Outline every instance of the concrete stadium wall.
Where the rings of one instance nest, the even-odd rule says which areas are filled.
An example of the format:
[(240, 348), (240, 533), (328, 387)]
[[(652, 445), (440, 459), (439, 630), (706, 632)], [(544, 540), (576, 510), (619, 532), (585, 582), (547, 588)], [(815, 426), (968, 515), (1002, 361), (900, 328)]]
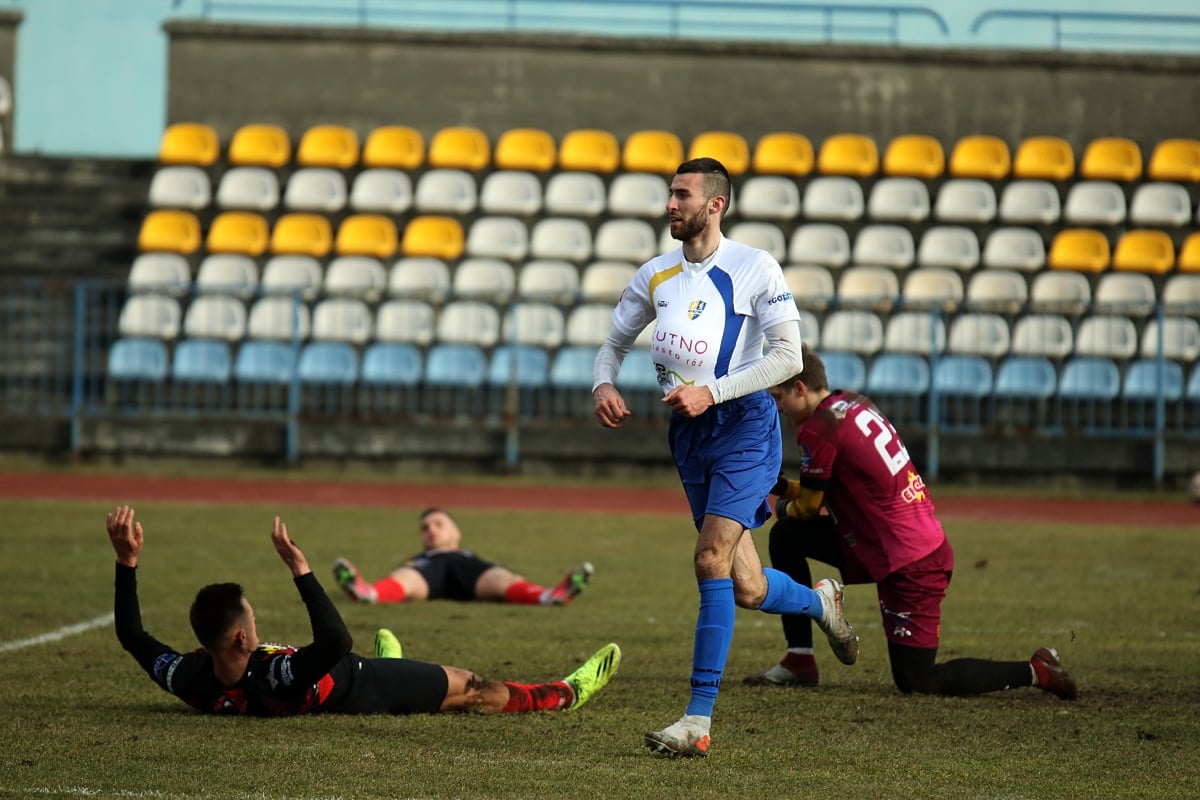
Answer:
[(1147, 150), (1164, 137), (1193, 136), (1200, 127), (1200, 58), (1009, 51), (928, 50), (875, 47), (729, 43), (513, 34), (441, 34), (378, 30), (264, 27), (177, 21), (166, 24), (169, 41), (168, 122), (202, 120), (215, 125), (224, 139), (246, 122), (275, 122), (297, 135), (312, 124), (338, 122), (365, 133), (379, 124), (410, 124), (428, 135), (445, 125), (472, 124), (494, 136), (511, 127), (534, 125), (560, 136), (573, 128), (600, 127), (622, 136), (641, 128), (667, 128), (686, 138), (705, 129), (735, 129), (752, 139), (775, 130), (802, 131), (816, 142), (835, 132), (865, 132), (883, 143), (902, 133), (927, 133), (948, 144), (969, 133), (990, 133), (1014, 143), (1029, 135), (1059, 135), (1078, 147), (1101, 135), (1127, 135)]

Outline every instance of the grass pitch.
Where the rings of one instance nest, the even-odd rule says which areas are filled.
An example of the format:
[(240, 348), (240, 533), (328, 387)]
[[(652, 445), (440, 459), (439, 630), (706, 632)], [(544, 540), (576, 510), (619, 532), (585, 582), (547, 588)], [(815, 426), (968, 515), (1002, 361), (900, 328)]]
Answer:
[(1081, 700), (1069, 704), (1031, 688), (973, 698), (902, 697), (892, 685), (873, 587), (848, 587), (846, 607), (863, 640), (859, 665), (844, 668), (821, 647), (822, 686), (813, 690), (744, 687), (739, 680), (780, 658), (784, 646), (777, 619), (740, 610), (707, 760), (662, 761), (642, 749), (641, 734), (677, 719), (685, 706), (697, 597), (690, 565), (694, 533), (686, 520), (671, 516), (458, 512), (468, 547), (548, 584), (580, 560), (592, 560), (598, 572), (590, 588), (567, 609), (444, 603), (359, 608), (342, 599), (328, 574), (334, 557), (347, 556), (374, 578), (417, 549), (415, 511), (138, 504), (147, 535), (139, 578), (145, 627), (180, 650), (194, 647), (185, 614), (196, 589), (207, 582), (236, 579), (246, 587), (265, 640), (304, 644), (311, 639), (304, 609), (268, 538), (272, 515), (281, 514), (348, 622), (359, 652), (369, 652), (375, 628), (389, 625), (404, 642), (405, 656), (468, 667), (490, 677), (530, 681), (561, 678), (607, 640), (618, 641), (625, 652), (621, 672), (606, 690), (576, 714), (325, 717), (262, 719), (202, 717), (157, 688), (120, 648), (109, 624), (37, 643), (27, 641), (111, 612), (113, 555), (102, 525), (106, 508), (84, 503), (4, 502), (0, 552), (6, 578), (0, 636), (4, 723), (0, 730), (0, 795), (193, 798), (782, 798), (803, 795), (855, 798), (1183, 798), (1200, 796), (1200, 557), (1196, 529), (1089, 527), (945, 522), (958, 555), (956, 573), (944, 610), (942, 659), (963, 655), (1024, 660), (1040, 645), (1055, 645), (1080, 684)]

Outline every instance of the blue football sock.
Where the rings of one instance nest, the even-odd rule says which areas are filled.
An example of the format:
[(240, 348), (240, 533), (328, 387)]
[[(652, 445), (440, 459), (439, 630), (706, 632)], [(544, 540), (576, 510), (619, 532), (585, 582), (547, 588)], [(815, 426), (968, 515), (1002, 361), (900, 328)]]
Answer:
[(812, 589), (797, 582), (781, 571), (764, 567), (763, 571), (767, 581), (767, 593), (758, 610), (775, 614), (801, 614), (819, 620), (823, 612), (821, 597)]
[(732, 579), (727, 578), (702, 579), (699, 583), (700, 603), (695, 638), (691, 683), (692, 691), (686, 714), (691, 715), (712, 716), (732, 638), (735, 614), (735, 606)]

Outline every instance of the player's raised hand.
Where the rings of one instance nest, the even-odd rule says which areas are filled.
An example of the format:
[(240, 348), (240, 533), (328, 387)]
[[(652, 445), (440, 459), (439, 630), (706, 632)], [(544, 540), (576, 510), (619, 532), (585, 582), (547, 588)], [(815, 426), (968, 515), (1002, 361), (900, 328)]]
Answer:
[(604, 427), (615, 428), (619, 427), (625, 418), (629, 417), (631, 413), (627, 407), (623, 397), (620, 393), (612, 384), (604, 383), (597, 387), (593, 393), (595, 405), (595, 413), (599, 421)]
[(118, 563), (130, 567), (136, 567), (143, 544), (143, 526), (135, 520), (135, 510), (128, 506), (123, 506), (106, 515), (106, 527), (110, 540), (116, 554)]
[(291, 569), (293, 576), (297, 577), (311, 572), (305, 555), (295, 543), (290, 539), (285, 525), (279, 516), (275, 516), (271, 536), (272, 543), (283, 561)]

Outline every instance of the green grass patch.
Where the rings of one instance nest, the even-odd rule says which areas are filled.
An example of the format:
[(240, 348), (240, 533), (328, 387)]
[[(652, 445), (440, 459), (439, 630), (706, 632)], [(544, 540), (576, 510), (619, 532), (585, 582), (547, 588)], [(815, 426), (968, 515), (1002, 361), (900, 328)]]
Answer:
[[(821, 648), (822, 686), (813, 690), (743, 687), (739, 679), (776, 661), (784, 648), (778, 622), (765, 615), (741, 610), (715, 722), (712, 756), (699, 762), (652, 758), (641, 746), (642, 733), (675, 720), (685, 707), (697, 597), (690, 559), (694, 534), (685, 518), (610, 514), (458, 511), (469, 547), (547, 584), (585, 557), (598, 569), (591, 588), (567, 609), (437, 602), (399, 607), (359, 607), (335, 597), (362, 653), (379, 625), (395, 629), (409, 657), (468, 667), (492, 678), (559, 679), (603, 642), (617, 640), (625, 651), (621, 674), (591, 705), (573, 714), (316, 717), (264, 720), (202, 717), (157, 688), (120, 648), (109, 625), (54, 641), (0, 653), (5, 724), (0, 731), (0, 795), (197, 798), (762, 798), (795, 796), (965, 798), (1182, 798), (1200, 795), (1200, 555), (1195, 530), (958, 523), (950, 531), (959, 562), (944, 611), (942, 655), (1026, 659), (1039, 645), (1055, 645), (1080, 684), (1081, 700), (1069, 704), (1031, 688), (973, 698), (904, 697), (892, 685), (873, 587), (849, 587), (846, 607), (863, 640), (859, 665), (844, 668)], [(215, 580), (237, 580), (247, 588), (263, 639), (302, 644), (311, 637), (302, 604), (268, 540), (272, 515), (280, 512), (328, 589), (333, 558), (348, 556), (373, 578), (418, 548), (414, 511), (147, 504), (138, 508), (147, 536), (139, 577), (145, 627), (180, 650), (193, 647), (185, 613), (197, 587)], [(6, 576), (0, 647), (111, 611), (113, 558), (103, 527), (104, 508), (86, 504), (5, 501), (0, 553)]]

